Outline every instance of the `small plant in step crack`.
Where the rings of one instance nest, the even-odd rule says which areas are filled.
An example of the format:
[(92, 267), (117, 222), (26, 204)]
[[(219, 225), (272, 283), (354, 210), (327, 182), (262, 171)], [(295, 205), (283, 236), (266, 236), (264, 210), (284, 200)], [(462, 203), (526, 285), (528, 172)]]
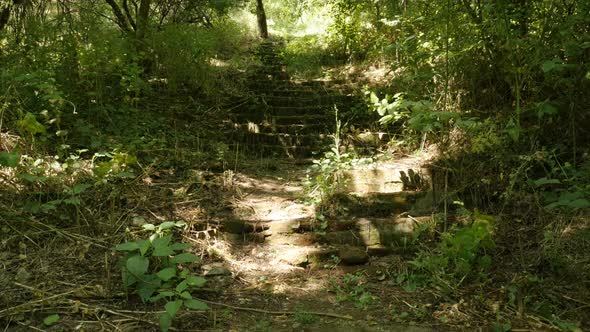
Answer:
[(368, 289), (368, 285), (364, 273), (362, 271), (355, 273), (350, 273), (343, 276), (341, 281), (338, 281), (333, 278), (328, 278), (330, 285), (330, 291), (336, 293), (336, 300), (339, 302), (352, 301), (357, 308), (365, 309), (372, 303), (374, 299)]
[(191, 292), (203, 286), (206, 282), (205, 278), (191, 274), (186, 264), (196, 263), (200, 262), (200, 257), (185, 251), (190, 248), (190, 244), (173, 241), (171, 232), (175, 228), (185, 227), (184, 222), (165, 222), (157, 226), (150, 224), (143, 224), (143, 229), (153, 233), (146, 239), (126, 242), (114, 247), (114, 250), (125, 253), (120, 262), (121, 264), (123, 284), (126, 290), (132, 289), (138, 294), (143, 302), (157, 302), (161, 300), (166, 300), (165, 311), (160, 317), (160, 326), (163, 331), (168, 331), (177, 312), (182, 308), (193, 310), (209, 310), (208, 306), (203, 302), (193, 298)]
[(335, 132), (333, 136), (333, 142), (330, 148), (330, 151), (326, 152), (322, 158), (313, 161), (314, 164), (307, 171), (307, 177), (305, 184), (308, 189), (308, 196), (314, 204), (324, 201), (340, 189), (346, 184), (346, 178), (344, 172), (357, 165), (370, 163), (373, 160), (369, 158), (357, 158), (353, 153), (341, 153), (341, 133), (342, 123), (338, 116), (338, 108), (334, 106), (335, 112)]

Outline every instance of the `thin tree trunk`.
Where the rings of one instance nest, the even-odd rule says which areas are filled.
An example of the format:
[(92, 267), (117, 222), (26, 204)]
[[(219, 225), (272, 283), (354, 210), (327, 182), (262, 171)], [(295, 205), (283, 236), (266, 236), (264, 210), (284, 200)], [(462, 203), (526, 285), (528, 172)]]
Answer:
[(137, 24), (136, 37), (141, 44), (145, 36), (148, 25), (149, 15), (151, 0), (141, 0), (138, 12), (137, 20)]
[(259, 30), (260, 37), (264, 39), (266, 39), (269, 37), (267, 23), (266, 15), (263, 4), (262, 0), (257, 0), (257, 4), (256, 11)]
[(10, 5), (8, 5), (0, 10), (0, 31), (2, 31), (7, 24), (9, 20), (10, 16)]

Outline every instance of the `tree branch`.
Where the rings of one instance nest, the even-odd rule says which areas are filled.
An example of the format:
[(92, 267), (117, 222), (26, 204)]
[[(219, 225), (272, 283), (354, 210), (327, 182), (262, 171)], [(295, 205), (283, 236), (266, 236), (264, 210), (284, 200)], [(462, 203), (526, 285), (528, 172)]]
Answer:
[(118, 4), (113, 0), (105, 0), (109, 5), (112, 9), (114, 16), (115, 14), (117, 24), (124, 32), (129, 33), (133, 32), (132, 28), (129, 23)]
[(127, 0), (123, 0), (122, 5), (123, 3), (123, 8), (127, 17), (128, 21), (135, 31), (137, 31), (137, 26), (129, 9), (128, 2)]

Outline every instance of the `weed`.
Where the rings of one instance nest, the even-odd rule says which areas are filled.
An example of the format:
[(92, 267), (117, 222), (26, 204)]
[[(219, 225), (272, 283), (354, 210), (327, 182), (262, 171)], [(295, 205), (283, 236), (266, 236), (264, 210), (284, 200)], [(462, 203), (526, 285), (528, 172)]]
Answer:
[[(441, 282), (451, 281), (457, 285), (463, 282), (463, 280), (469, 276), (474, 276), (474, 272), (478, 272), (477, 276), (484, 277), (486, 272), (492, 265), (491, 256), (487, 255), (485, 251), (494, 247), (494, 243), (492, 239), (494, 217), (481, 214), (475, 211), (474, 218), (475, 219), (471, 225), (462, 228), (454, 227), (450, 232), (442, 233), (442, 239), (433, 253), (423, 251), (419, 252), (417, 258), (410, 262), (410, 263), (417, 272), (427, 274), (433, 282)], [(411, 280), (408, 276), (407, 280)], [(406, 280), (402, 278), (402, 282)]]
[(302, 309), (298, 308), (299, 309), (295, 312), (294, 319), (297, 323), (304, 325), (309, 325), (314, 323), (318, 321), (318, 317), (314, 315), (307, 313)]
[(336, 300), (339, 302), (352, 301), (357, 308), (365, 309), (373, 302), (374, 298), (368, 290), (368, 285), (366, 282), (364, 273), (362, 271), (352, 274), (347, 274), (343, 276), (341, 281), (339, 282), (332, 278), (327, 279), (331, 286), (330, 290), (336, 294)]
[(123, 283), (126, 290), (133, 289), (140, 297), (143, 302), (157, 302), (163, 299), (167, 301), (165, 305), (165, 312), (160, 317), (160, 326), (163, 331), (168, 331), (172, 324), (172, 320), (182, 307), (193, 310), (209, 310), (208, 306), (203, 302), (193, 298), (191, 291), (203, 286), (206, 282), (205, 278), (191, 274), (184, 264), (196, 263), (200, 261), (200, 257), (183, 251), (191, 247), (188, 243), (172, 242), (171, 230), (175, 227), (184, 227), (184, 222), (165, 222), (157, 226), (150, 224), (144, 224), (142, 229), (153, 232), (148, 239), (126, 242), (114, 247), (114, 250), (127, 253), (121, 259), (121, 264)]

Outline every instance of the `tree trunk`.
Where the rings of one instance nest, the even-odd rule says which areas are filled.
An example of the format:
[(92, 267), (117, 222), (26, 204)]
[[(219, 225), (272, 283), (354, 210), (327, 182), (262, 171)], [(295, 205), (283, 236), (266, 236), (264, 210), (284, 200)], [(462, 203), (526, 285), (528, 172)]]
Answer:
[(266, 39), (269, 37), (267, 23), (266, 15), (263, 4), (262, 0), (257, 0), (257, 2), (256, 11), (258, 24), (260, 37), (264, 39)]
[(138, 12), (137, 19), (137, 24), (136, 37), (141, 44), (145, 36), (148, 25), (149, 15), (151, 0), (141, 0)]
[(123, 32), (127, 33), (131, 33), (132, 32), (132, 28), (130, 23), (127, 18), (123, 13), (120, 7), (115, 0), (104, 0), (108, 3), (112, 10), (116, 18), (116, 22), (123, 31)]
[(0, 32), (2, 31), (7, 24), (9, 20), (10, 16), (10, 5), (8, 5), (0, 10)]

